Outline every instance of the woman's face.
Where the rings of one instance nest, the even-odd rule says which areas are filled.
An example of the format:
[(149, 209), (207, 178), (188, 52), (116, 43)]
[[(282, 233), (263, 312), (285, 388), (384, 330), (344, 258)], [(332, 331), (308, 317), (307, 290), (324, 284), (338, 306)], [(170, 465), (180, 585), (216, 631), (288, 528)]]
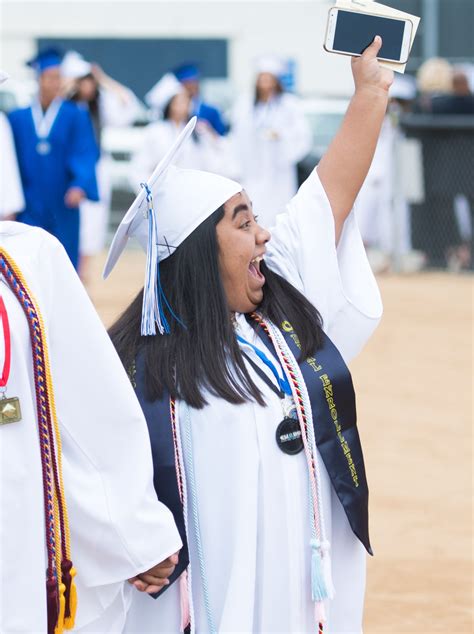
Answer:
[(260, 271), (260, 263), (265, 253), (265, 245), (270, 239), (270, 233), (258, 224), (252, 210), (252, 205), (246, 192), (242, 191), (231, 198), (224, 205), (225, 215), (216, 227), (217, 238), (219, 247), (219, 267), (228, 303), (231, 311), (247, 313), (256, 309), (263, 299), (263, 287), (266, 280)]
[(263, 72), (258, 75), (256, 83), (256, 88), (258, 96), (260, 100), (266, 100), (276, 94), (277, 90), (278, 83), (276, 77), (272, 74), (267, 72)]
[(186, 122), (188, 119), (190, 111), (190, 99), (188, 95), (183, 91), (172, 98), (169, 108), (169, 118), (177, 122)]

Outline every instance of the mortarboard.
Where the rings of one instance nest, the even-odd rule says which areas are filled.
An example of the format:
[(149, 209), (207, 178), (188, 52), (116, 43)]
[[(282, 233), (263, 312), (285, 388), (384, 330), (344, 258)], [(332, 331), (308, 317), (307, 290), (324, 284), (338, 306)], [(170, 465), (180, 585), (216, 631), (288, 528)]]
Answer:
[(103, 273), (104, 279), (109, 275), (131, 237), (136, 237), (147, 254), (141, 329), (143, 335), (156, 334), (156, 325), (161, 335), (170, 331), (163, 311), (164, 304), (172, 312), (160, 286), (159, 275), (159, 262), (170, 256), (189, 235), (207, 218), (230, 198), (242, 190), (242, 185), (232, 180), (204, 171), (178, 168), (172, 164), (184, 143), (190, 138), (198, 118), (193, 117), (159, 163), (146, 183), (142, 183), (142, 189), (125, 215), (113, 239)]
[(27, 62), (27, 65), (34, 69), (39, 76), (43, 72), (49, 68), (60, 66), (62, 57), (61, 53), (55, 48), (49, 48), (41, 51), (33, 58)]
[(145, 102), (151, 107), (156, 109), (162, 113), (172, 98), (179, 94), (184, 92), (183, 86), (182, 86), (173, 73), (166, 73), (153, 87), (145, 96)]
[(189, 64), (184, 64), (178, 67), (174, 70), (174, 74), (178, 80), (178, 81), (182, 82), (199, 80), (200, 74), (198, 67), (194, 64), (188, 63)]
[(68, 51), (64, 57), (61, 64), (61, 71), (63, 76), (68, 79), (79, 79), (85, 77), (91, 73), (92, 69), (91, 64), (84, 59), (82, 55), (75, 51)]
[(279, 78), (287, 72), (287, 64), (280, 58), (274, 55), (266, 55), (260, 57), (256, 59), (255, 64), (255, 70), (257, 74), (264, 73), (268, 73), (273, 75), (277, 78)]

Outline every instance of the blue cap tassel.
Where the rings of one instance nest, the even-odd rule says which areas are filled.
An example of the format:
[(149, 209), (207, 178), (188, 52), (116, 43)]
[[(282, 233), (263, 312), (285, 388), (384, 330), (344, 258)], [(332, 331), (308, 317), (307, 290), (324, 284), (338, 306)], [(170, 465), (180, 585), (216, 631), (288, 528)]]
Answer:
[(141, 330), (141, 334), (145, 336), (152, 335), (156, 335), (156, 326), (160, 334), (170, 334), (170, 327), (164, 311), (165, 305), (174, 319), (175, 319), (184, 327), (183, 323), (175, 314), (171, 308), (162, 288), (160, 279), (158, 249), (159, 247), (158, 228), (154, 211), (152, 194), (146, 182), (140, 185), (145, 189), (148, 206), (146, 216), (148, 219), (148, 239), (143, 298), (142, 309)]

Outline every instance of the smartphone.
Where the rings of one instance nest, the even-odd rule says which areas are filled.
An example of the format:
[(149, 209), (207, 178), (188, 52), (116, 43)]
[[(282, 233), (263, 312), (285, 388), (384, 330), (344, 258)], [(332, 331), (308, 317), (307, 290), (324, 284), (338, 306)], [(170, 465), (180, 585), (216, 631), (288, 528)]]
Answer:
[(406, 63), (409, 55), (413, 24), (410, 20), (357, 12), (344, 9), (332, 8), (329, 12), (324, 48), (329, 52), (344, 54), (354, 56), (360, 56), (371, 43), (376, 35), (380, 35), (382, 39), (382, 46), (377, 59), (402, 63)]

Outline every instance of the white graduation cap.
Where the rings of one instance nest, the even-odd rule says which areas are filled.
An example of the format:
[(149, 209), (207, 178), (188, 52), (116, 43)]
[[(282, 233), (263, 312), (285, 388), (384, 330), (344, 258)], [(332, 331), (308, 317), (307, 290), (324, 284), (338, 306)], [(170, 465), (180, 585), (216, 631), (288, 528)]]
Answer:
[(82, 55), (75, 51), (68, 51), (64, 57), (61, 64), (61, 72), (63, 76), (68, 79), (79, 79), (90, 74), (92, 70), (91, 64), (84, 59)]
[(181, 93), (185, 93), (185, 89), (181, 83), (173, 73), (166, 73), (153, 87), (145, 96), (145, 101), (147, 105), (158, 110), (158, 111), (163, 112), (172, 98)]
[(265, 55), (257, 58), (255, 62), (255, 70), (257, 74), (264, 73), (269, 73), (273, 75), (277, 78), (279, 78), (287, 72), (287, 65), (284, 60), (275, 55)]
[(1, 84), (6, 81), (9, 77), (8, 73), (7, 73), (0, 69), (0, 84)]
[(170, 256), (189, 235), (207, 218), (230, 198), (242, 190), (242, 185), (232, 180), (204, 171), (178, 168), (172, 164), (182, 146), (191, 135), (198, 119), (193, 117), (159, 163), (146, 183), (142, 183), (142, 189), (125, 215), (113, 239), (104, 269), (103, 275), (104, 279), (109, 275), (127, 244), (129, 238), (136, 237), (147, 254), (142, 315), (142, 335), (156, 334), (156, 324), (161, 335), (170, 331), (163, 311), (163, 303), (168, 304), (160, 286), (158, 268), (159, 262)]

